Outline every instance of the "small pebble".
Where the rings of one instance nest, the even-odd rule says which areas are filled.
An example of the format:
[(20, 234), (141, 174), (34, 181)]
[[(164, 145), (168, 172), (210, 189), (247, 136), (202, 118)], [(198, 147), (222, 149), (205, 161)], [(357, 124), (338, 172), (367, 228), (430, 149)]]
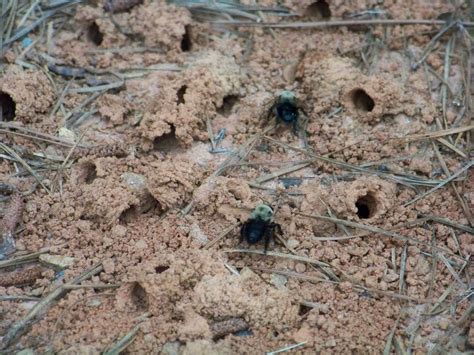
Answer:
[(441, 319), (443, 320), (440, 320), (439, 324), (439, 328), (443, 330), (447, 330), (449, 326), (449, 321), (445, 319)]
[(72, 257), (57, 255), (45, 254), (43, 254), (39, 256), (39, 260), (45, 263), (58, 268), (63, 269), (67, 268), (73, 265), (74, 261), (74, 258)]
[(298, 240), (294, 239), (291, 239), (287, 240), (287, 246), (292, 249), (296, 248), (300, 243)]
[(115, 270), (115, 264), (113, 260), (113, 259), (108, 258), (110, 259), (105, 259), (102, 263), (105, 273), (109, 274), (113, 274)]
[(278, 289), (282, 290), (286, 290), (286, 287), (287, 279), (285, 276), (277, 274), (272, 273), (271, 276), (271, 283)]
[(295, 271), (299, 273), (304, 273), (306, 270), (306, 265), (303, 263), (297, 263), (295, 266)]

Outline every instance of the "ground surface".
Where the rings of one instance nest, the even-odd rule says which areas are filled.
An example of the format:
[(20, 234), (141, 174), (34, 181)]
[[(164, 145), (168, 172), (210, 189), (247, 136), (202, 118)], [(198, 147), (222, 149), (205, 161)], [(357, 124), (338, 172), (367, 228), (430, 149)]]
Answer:
[[(0, 82), (0, 154), (2, 253), (7, 254), (8, 231), (15, 239), (15, 249), (0, 262), (0, 331), (5, 349), (90, 355), (110, 349), (129, 333), (132, 340), (125, 353), (208, 354), (264, 353), (298, 344), (296, 353), (383, 353), (469, 352), (474, 344), (471, 320), (473, 235), (474, 171), (469, 169), (470, 153), (470, 41), (467, 27), (454, 26), (438, 35), (442, 26), (343, 26), (313, 29), (270, 29), (211, 24), (229, 18), (150, 0), (110, 16), (102, 0), (68, 9), (29, 37), (34, 45), (15, 43), (6, 50)], [(283, 6), (299, 16), (283, 17), (271, 12), (246, 10), (247, 19), (231, 12), (234, 19), (289, 22), (331, 20), (437, 19), (449, 17), (469, 19), (467, 4), (438, 1), (299, 1), (285, 0)], [(263, 245), (239, 244), (239, 226), (261, 202), (275, 208), (275, 221), (282, 226), (281, 240), (271, 245), (267, 256), (248, 252), (263, 250)], [(294, 90), (301, 108), (298, 133), (267, 114), (281, 90)], [(276, 1), (258, 1), (258, 5), (275, 8)], [(52, 255), (69, 264), (61, 271)], [(460, 171), (453, 183), (439, 184)], [(26, 263), (17, 258), (37, 252)], [(119, 1), (117, 6), (135, 2)]]

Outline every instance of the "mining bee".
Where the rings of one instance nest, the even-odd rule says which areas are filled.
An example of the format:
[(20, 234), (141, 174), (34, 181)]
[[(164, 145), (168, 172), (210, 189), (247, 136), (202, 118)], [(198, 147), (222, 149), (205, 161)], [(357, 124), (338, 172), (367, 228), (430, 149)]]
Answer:
[(270, 240), (273, 240), (275, 232), (282, 234), (281, 226), (273, 221), (274, 212), (270, 206), (264, 204), (260, 204), (254, 209), (249, 219), (241, 226), (240, 233), (240, 243), (245, 239), (250, 244), (255, 244), (259, 242), (263, 239), (264, 241), (264, 253), (266, 254)]
[(307, 116), (306, 114), (299, 104), (296, 95), (291, 91), (286, 90), (281, 92), (275, 100), (268, 113), (268, 118), (270, 118), (273, 114), (276, 118), (277, 123), (281, 122), (288, 126), (291, 125), (293, 129), (294, 134), (298, 136), (298, 132), (302, 133), (304, 141), (306, 142), (306, 132)]

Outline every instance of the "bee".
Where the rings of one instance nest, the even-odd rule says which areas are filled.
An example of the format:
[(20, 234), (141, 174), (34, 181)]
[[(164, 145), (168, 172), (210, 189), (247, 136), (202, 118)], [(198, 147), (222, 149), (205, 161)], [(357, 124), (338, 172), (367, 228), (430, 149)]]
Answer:
[(250, 244), (255, 244), (259, 242), (263, 239), (264, 241), (264, 253), (266, 254), (270, 240), (273, 240), (275, 232), (282, 234), (281, 226), (278, 224), (273, 222), (274, 211), (267, 205), (261, 204), (254, 209), (249, 219), (241, 226), (240, 233), (240, 243), (245, 239)]
[(306, 132), (307, 116), (303, 109), (299, 105), (296, 95), (291, 91), (284, 90), (280, 93), (271, 107), (268, 116), (275, 115), (277, 122), (282, 122), (286, 125), (291, 125), (293, 129), (294, 134), (298, 136), (298, 132), (303, 133), (303, 137), (306, 142)]

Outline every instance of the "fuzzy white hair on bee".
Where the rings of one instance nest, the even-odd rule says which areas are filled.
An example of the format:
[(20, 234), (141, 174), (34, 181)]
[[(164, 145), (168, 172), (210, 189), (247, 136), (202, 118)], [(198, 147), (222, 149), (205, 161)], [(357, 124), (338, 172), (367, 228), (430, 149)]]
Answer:
[(260, 219), (266, 222), (270, 222), (272, 221), (274, 212), (273, 212), (272, 208), (267, 205), (263, 204), (256, 206), (256, 208), (252, 211), (251, 218), (254, 219)]
[(284, 90), (286, 91), (282, 91), (279, 96), (279, 100), (281, 103), (286, 102), (293, 104), (296, 102), (296, 96), (292, 91)]

